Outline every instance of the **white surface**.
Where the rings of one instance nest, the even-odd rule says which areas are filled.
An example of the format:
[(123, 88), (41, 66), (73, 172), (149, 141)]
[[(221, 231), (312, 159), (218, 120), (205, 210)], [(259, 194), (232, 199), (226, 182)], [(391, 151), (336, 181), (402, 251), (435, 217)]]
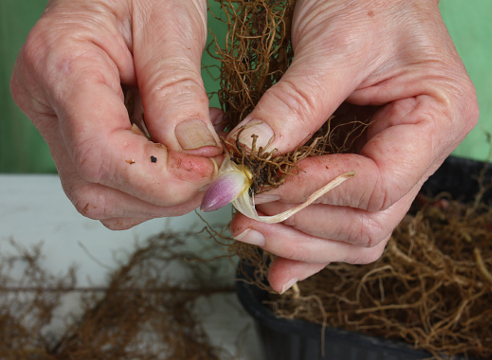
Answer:
[[(136, 242), (167, 229), (178, 230), (202, 229), (203, 224), (195, 213), (171, 219), (159, 219), (153, 220), (126, 231), (112, 231), (107, 229), (99, 222), (85, 218), (78, 213), (64, 194), (58, 177), (53, 175), (0, 175), (0, 251), (4, 253), (12, 251), (8, 240), (13, 239), (17, 243), (27, 247), (43, 242), (43, 253), (45, 257), (42, 265), (56, 273), (65, 271), (75, 262), (78, 266), (78, 286), (95, 285), (105, 285), (107, 269), (97, 263), (82, 249), (81, 244), (101, 263), (111, 267), (117, 267), (114, 256), (115, 251), (123, 257), (125, 253), (131, 253)], [(215, 295), (211, 300), (199, 301), (198, 312), (213, 342), (235, 353), (237, 339), (241, 331), (248, 326), (250, 327), (243, 345), (241, 359), (261, 359), (259, 346), (250, 317), (245, 313), (234, 294), (229, 295)], [(227, 222), (230, 217), (230, 208), (226, 208), (212, 214), (207, 214), (206, 218), (209, 223)], [(190, 244), (190, 248), (199, 251), (201, 244)], [(77, 307), (76, 301), (72, 301), (66, 311)]]

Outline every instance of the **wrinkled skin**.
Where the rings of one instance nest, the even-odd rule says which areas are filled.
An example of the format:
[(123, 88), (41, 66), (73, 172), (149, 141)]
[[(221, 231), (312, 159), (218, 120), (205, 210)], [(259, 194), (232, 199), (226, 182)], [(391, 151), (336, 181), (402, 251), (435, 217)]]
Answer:
[[(475, 91), (440, 16), (437, 0), (329, 0), (298, 0), (292, 28), (295, 60), (280, 82), (265, 94), (256, 108), (243, 123), (260, 120), (264, 123), (250, 128), (264, 145), (273, 136), (272, 146), (283, 152), (290, 151), (303, 142), (345, 101), (357, 107), (378, 107), (359, 154), (332, 155), (303, 160), (300, 165), (305, 170), (282, 186), (257, 199), (259, 214), (272, 215), (302, 202), (313, 192), (341, 173), (355, 170), (357, 175), (284, 223), (268, 225), (237, 215), (231, 225), (231, 233), (239, 240), (257, 244), (278, 256), (269, 275), (270, 284), (278, 291), (286, 290), (294, 282), (312, 275), (331, 262), (369, 263), (379, 258), (393, 229), (403, 217), (422, 184), (462, 140), (477, 122), (478, 110)], [(12, 79), (12, 93), (17, 104), (30, 118), (49, 144), (66, 193), (80, 212), (114, 229), (128, 228), (151, 218), (184, 214), (198, 206), (203, 191), (212, 180), (214, 166), (210, 159), (222, 153), (212, 125), (222, 117), (218, 109), (209, 109), (200, 74), (200, 58), (206, 38), (206, 3), (202, 0), (133, 1), (87, 0), (61, 0), (51, 2), (42, 18), (32, 31), (19, 56)], [(120, 83), (139, 88), (152, 142), (131, 132)], [(187, 138), (189, 126), (197, 121), (212, 133), (205, 139)], [(251, 141), (247, 130), (240, 139), (247, 144)], [(156, 164), (149, 161), (150, 155), (157, 158)]]
[(437, 0), (392, 1), (336, 0), (331, 1), (299, 0), (296, 8), (293, 23), (294, 62), (282, 79), (265, 94), (256, 108), (240, 126), (252, 121), (265, 123), (240, 133), (243, 141), (248, 144), (250, 133), (257, 132), (263, 145), (274, 135), (271, 147), (283, 152), (292, 150), (310, 136), (344, 100), (356, 107), (372, 107), (376, 111), (359, 154), (330, 155), (303, 160), (300, 166), (305, 170), (277, 189), (257, 198), (255, 203), (266, 202), (256, 207), (262, 214), (273, 215), (306, 200), (309, 195), (338, 175), (354, 169), (357, 175), (321, 198), (317, 202), (281, 224), (265, 225), (238, 214), (231, 224), (232, 234), (242, 241), (260, 244), (265, 249), (279, 256), (273, 264), (269, 277), (271, 285), (278, 291), (286, 290), (296, 279), (301, 280), (317, 272), (330, 262), (338, 261), (361, 264), (372, 262), (380, 257), (392, 231), (404, 216), (423, 183), (463, 139), (477, 122), (478, 110), (475, 90), (455, 49), (440, 15)]
[[(217, 109), (209, 111), (208, 100), (200, 74), (200, 62), (206, 39), (206, 1), (176, 1), (56, 0), (50, 2), (42, 17), (32, 30), (18, 57), (11, 83), (14, 100), (33, 122), (47, 142), (58, 170), (64, 190), (79, 212), (113, 229), (126, 229), (154, 217), (177, 216), (190, 212), (198, 206), (204, 190), (213, 179), (214, 165), (210, 158), (223, 152), (211, 121), (221, 114)], [(154, 143), (130, 131), (130, 121), (123, 102), (123, 93), (120, 84), (140, 89), (148, 129)], [(193, 147), (177, 127), (187, 121), (198, 121), (210, 132), (213, 146), (199, 142)]]

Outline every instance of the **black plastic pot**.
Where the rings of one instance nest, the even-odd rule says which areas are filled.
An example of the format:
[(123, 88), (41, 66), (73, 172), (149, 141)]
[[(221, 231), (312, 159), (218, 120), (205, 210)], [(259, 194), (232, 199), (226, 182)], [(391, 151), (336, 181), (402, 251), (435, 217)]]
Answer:
[[(428, 195), (436, 195), (441, 192), (447, 192), (451, 194), (452, 198), (458, 200), (466, 202), (472, 201), (479, 190), (479, 186), (477, 179), (481, 172), (485, 169), (484, 180), (486, 184), (492, 180), (492, 165), (477, 161), (452, 156), (447, 158), (440, 168), (430, 177), (422, 187), (422, 191)], [(483, 195), (483, 201), (490, 202), (492, 198), (492, 189), (490, 189)]]
[[(236, 284), (237, 294), (244, 307), (255, 320), (263, 346), (266, 360), (412, 360), (433, 358), (431, 354), (425, 351), (415, 349), (407, 343), (390, 340), (334, 328), (325, 328), (324, 333), (324, 341), (322, 341), (322, 329), (320, 325), (303, 321), (278, 318), (262, 303), (268, 298), (268, 293), (243, 281), (246, 277), (239, 272)], [(484, 168), (484, 163), (455, 157), (449, 157), (437, 172), (424, 184), (422, 191), (429, 195), (435, 195), (444, 191), (449, 192), (456, 199), (470, 202), (479, 189), (478, 183), (474, 180)], [(243, 264), (243, 269), (253, 275), (253, 267)], [(483, 198), (486, 202), (492, 198), (492, 191), (488, 191)], [(486, 179), (492, 179), (492, 167), (489, 166), (486, 175)], [(464, 360), (464, 357), (456, 356), (452, 360)]]

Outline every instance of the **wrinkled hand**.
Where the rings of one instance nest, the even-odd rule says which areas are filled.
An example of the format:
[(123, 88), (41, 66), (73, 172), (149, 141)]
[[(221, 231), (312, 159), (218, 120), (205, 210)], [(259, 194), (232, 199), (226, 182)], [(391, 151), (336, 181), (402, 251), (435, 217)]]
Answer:
[(264, 145), (274, 136), (271, 147), (283, 152), (291, 151), (308, 139), (344, 101), (362, 107), (373, 106), (375, 112), (359, 154), (337, 154), (305, 159), (298, 165), (305, 170), (280, 187), (256, 198), (257, 210), (266, 215), (274, 215), (306, 200), (309, 195), (338, 175), (355, 169), (357, 175), (327, 194), (312, 205), (281, 224), (266, 225), (237, 214), (231, 225), (231, 232), (236, 239), (255, 244), (279, 256), (272, 266), (269, 276), (270, 285), (277, 291), (287, 290), (294, 282), (315, 274), (330, 262), (367, 263), (379, 258), (393, 230), (404, 216), (423, 183), (455, 148), (476, 123), (479, 115), (475, 91), (441, 18), (437, 0), (345, 1), (298, 0), (292, 30), (295, 60), (282, 79), (265, 94), (253, 112), (240, 124), (264, 122), (241, 132), (240, 141), (251, 145), (251, 133), (258, 134), (260, 145)]
[[(213, 179), (214, 163), (208, 158), (222, 154), (222, 148), (211, 121), (221, 116), (220, 111), (214, 109), (209, 112), (208, 100), (201, 77), (200, 62), (206, 39), (206, 0), (177, 0), (155, 1), (123, 0), (52, 0), (31, 33), (17, 60), (11, 83), (13, 98), (38, 129), (48, 144), (66, 194), (82, 214), (100, 221), (111, 229), (126, 229), (151, 218), (180, 215), (195, 209), (200, 202), (202, 191)], [(152, 141), (131, 131), (131, 123), (123, 101), (122, 85), (139, 89), (146, 122)]]

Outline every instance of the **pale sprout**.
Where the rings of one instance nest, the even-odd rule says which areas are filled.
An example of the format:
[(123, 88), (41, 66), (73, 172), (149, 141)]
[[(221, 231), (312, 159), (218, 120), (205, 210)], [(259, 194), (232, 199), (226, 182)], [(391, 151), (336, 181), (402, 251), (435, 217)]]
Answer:
[(307, 201), (294, 208), (273, 216), (259, 216), (256, 211), (254, 201), (254, 196), (250, 196), (249, 191), (252, 175), (250, 171), (243, 166), (235, 164), (230, 158), (231, 157), (227, 154), (218, 172), (217, 178), (207, 191), (202, 201), (201, 208), (202, 211), (214, 211), (226, 205), (230, 202), (239, 212), (252, 219), (266, 223), (278, 223), (283, 221), (311, 204), (317, 199), (355, 175), (354, 171), (343, 174), (337, 177), (327, 184), (309, 196)]

